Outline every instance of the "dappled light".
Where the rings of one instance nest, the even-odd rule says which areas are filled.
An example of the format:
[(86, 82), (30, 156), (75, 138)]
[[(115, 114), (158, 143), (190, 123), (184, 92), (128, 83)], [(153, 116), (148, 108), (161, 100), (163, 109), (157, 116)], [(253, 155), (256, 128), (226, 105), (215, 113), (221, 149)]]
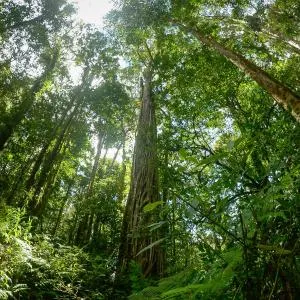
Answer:
[(151, 0), (4, 0), (0, 5), (0, 299), (107, 299), (156, 300), (161, 299), (244, 300), (298, 300), (300, 293), (300, 230), (299, 218), (300, 170), (300, 6), (299, 0)]

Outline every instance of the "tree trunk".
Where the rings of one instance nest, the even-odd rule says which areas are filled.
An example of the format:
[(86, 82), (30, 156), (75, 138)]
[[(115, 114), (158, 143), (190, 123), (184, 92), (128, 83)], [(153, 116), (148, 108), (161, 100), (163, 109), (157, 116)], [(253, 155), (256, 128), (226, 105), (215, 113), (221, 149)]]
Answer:
[(85, 213), (84, 215), (79, 221), (78, 227), (76, 235), (76, 241), (75, 241), (77, 245), (82, 245), (88, 242), (89, 237), (90, 233), (89, 234), (90, 227), (92, 224), (90, 222), (93, 217), (93, 213), (89, 211), (91, 210), (90, 209), (88, 201), (92, 193), (93, 189), (94, 182), (96, 177), (99, 164), (99, 162), (104, 141), (104, 134), (103, 134), (99, 132), (98, 136), (98, 140), (96, 156), (95, 156), (92, 170), (90, 178), (88, 187), (84, 197), (83, 202), (84, 206), (88, 209)]
[(75, 116), (78, 111), (79, 105), (77, 105), (72, 112), (61, 130), (60, 134), (57, 138), (53, 148), (50, 153), (49, 153), (45, 159), (39, 178), (35, 186), (35, 190), (29, 206), (33, 207), (38, 204), (37, 203), (36, 199), (38, 199), (40, 192), (46, 181), (48, 175), (51, 170), (54, 166), (56, 157), (57, 157), (65, 140), (66, 134), (70, 128), (73, 120)]
[(120, 143), (117, 147), (117, 151), (116, 151), (110, 164), (106, 169), (105, 172), (105, 174), (109, 174), (112, 170), (118, 156), (120, 150), (122, 146), (122, 143)]
[(158, 220), (157, 210), (150, 212), (144, 213), (143, 209), (147, 204), (159, 201), (158, 178), (157, 151), (157, 143), (155, 113), (154, 103), (151, 94), (151, 83), (152, 73), (149, 67), (144, 71), (144, 85), (142, 88), (142, 105), (138, 125), (133, 158), (133, 164), (131, 178), (131, 184), (124, 215), (121, 236), (121, 242), (119, 252), (119, 274), (127, 274), (130, 261), (133, 260), (140, 265), (144, 276), (161, 276), (163, 272), (164, 260), (163, 251), (159, 245), (154, 246), (147, 250), (139, 254), (139, 252), (149, 245), (161, 238), (159, 232), (150, 232), (148, 226)]
[[(52, 142), (55, 138), (59, 130), (60, 129), (64, 127), (64, 123), (69, 111), (70, 111), (76, 102), (76, 101), (75, 97), (73, 99), (62, 112), (62, 117), (61, 119), (50, 134), (50, 136), (47, 141), (43, 146), (35, 161), (35, 162), (31, 170), (30, 175), (26, 181), (25, 186), (26, 190), (28, 191), (34, 186), (36, 174), (40, 168), (48, 150)], [(72, 119), (76, 112), (72, 111), (69, 117), (70, 118)], [(77, 109), (78, 104), (74, 106), (74, 110), (78, 110)]]
[(62, 220), (63, 212), (69, 198), (70, 193), (73, 185), (73, 181), (70, 181), (68, 185), (68, 187), (65, 195), (63, 201), (62, 199), (61, 205), (59, 210), (58, 215), (56, 219), (55, 224), (53, 228), (51, 233), (52, 235), (52, 237), (54, 237), (59, 227)]
[(55, 162), (58, 155), (60, 151), (64, 141), (64, 135), (61, 134), (59, 138), (57, 140), (51, 152), (49, 153), (47, 158), (46, 158), (40, 174), (39, 179), (35, 187), (34, 194), (32, 198), (29, 203), (29, 207), (33, 208), (34, 207), (38, 204), (38, 199), (42, 189), (46, 182), (49, 174), (55, 165)]
[(241, 55), (222, 45), (211, 37), (208, 37), (201, 33), (200, 29), (195, 29), (179, 23), (174, 23), (185, 29), (185, 31), (189, 32), (201, 42), (214, 49), (220, 54), (225, 57), (229, 60), (241, 70), (245, 72), (248, 75), (270, 94), (277, 102), (279, 104), (292, 114), (295, 119), (300, 123), (300, 97), (291, 90), (272, 77), (263, 70), (250, 61), (245, 58)]
[(273, 30), (272, 28), (267, 28), (269, 29), (262, 29), (261, 31), (262, 33), (267, 35), (267, 36), (280, 42), (284, 42), (290, 47), (292, 51), (298, 54), (300, 54), (300, 46), (298, 41), (291, 39), (287, 38), (285, 35), (278, 31)]
[(99, 237), (99, 233), (100, 223), (101, 219), (99, 214), (97, 214), (94, 222), (93, 226), (92, 241), (96, 244), (98, 244)]
[(86, 230), (85, 231), (85, 239), (86, 243), (90, 243), (90, 242), (92, 238), (92, 229), (94, 221), (94, 218), (95, 214), (93, 213), (91, 213), (89, 217), (89, 219)]
[(37, 217), (42, 218), (44, 212), (48, 203), (48, 201), (56, 181), (57, 175), (59, 171), (62, 162), (65, 156), (66, 150), (68, 149), (69, 145), (69, 141), (66, 141), (62, 146), (63, 148), (61, 152), (61, 154), (58, 160), (55, 164), (55, 167), (52, 166), (50, 172), (48, 173), (47, 174), (44, 186), (44, 188), (42, 196), (38, 198), (33, 198), (34, 201), (30, 201), (28, 207), (30, 214)]
[(21, 169), (19, 169), (16, 176), (13, 184), (12, 185), (8, 195), (6, 199), (6, 204), (15, 206), (17, 202), (17, 200), (15, 200), (16, 196), (20, 190), (21, 185), (22, 187), (23, 179), (27, 171), (30, 167), (32, 163), (32, 159), (30, 159), (25, 163), (24, 163)]
[(59, 52), (60, 51), (56, 50), (50, 62), (41, 76), (37, 79), (28, 93), (26, 93), (22, 102), (9, 116), (4, 117), (3, 123), (0, 127), (0, 151), (2, 151), (7, 141), (12, 135), (15, 129), (21, 122), (24, 118), (27, 112), (29, 111), (33, 104), (37, 93), (44, 87), (44, 83), (52, 72), (55, 66), (59, 56)]
[(99, 162), (101, 154), (102, 148), (103, 148), (104, 136), (101, 132), (100, 134), (99, 132), (98, 137), (97, 152), (94, 161), (93, 168), (91, 174), (88, 188), (87, 193), (87, 197), (89, 197), (93, 189), (94, 182), (96, 177), (97, 169), (98, 171)]
[(122, 144), (123, 144), (122, 151), (122, 167), (119, 178), (118, 193), (118, 198), (120, 202), (121, 203), (125, 197), (125, 185), (126, 167), (126, 161), (127, 163), (126, 154), (125, 143), (126, 137), (126, 133), (124, 132)]
[[(209, 18), (223, 21), (225, 24), (229, 25), (230, 29), (235, 32), (240, 29), (247, 32), (253, 32), (257, 34), (261, 34), (268, 38), (280, 43), (284, 42), (291, 51), (297, 54), (300, 54), (300, 46), (299, 41), (288, 37), (284, 34), (277, 30), (275, 30), (269, 26), (257, 26), (250, 21), (253, 20), (253, 16), (246, 16), (244, 20), (240, 19), (235, 19), (230, 17), (220, 16), (209, 16)], [(254, 21), (256, 19), (254, 16)]]

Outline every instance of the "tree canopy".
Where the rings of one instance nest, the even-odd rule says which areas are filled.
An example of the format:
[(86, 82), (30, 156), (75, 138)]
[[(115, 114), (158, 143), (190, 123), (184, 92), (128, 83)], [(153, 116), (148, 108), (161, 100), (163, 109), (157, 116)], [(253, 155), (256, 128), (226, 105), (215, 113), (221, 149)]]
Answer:
[(69, 0), (5, 0), (0, 3), (0, 285), (0, 299), (283, 299), (296, 300), (300, 293), (300, 252), (299, 233), (300, 201), (300, 5), (298, 0), (167, 0), (116, 0), (103, 28), (76, 20), (76, 6)]

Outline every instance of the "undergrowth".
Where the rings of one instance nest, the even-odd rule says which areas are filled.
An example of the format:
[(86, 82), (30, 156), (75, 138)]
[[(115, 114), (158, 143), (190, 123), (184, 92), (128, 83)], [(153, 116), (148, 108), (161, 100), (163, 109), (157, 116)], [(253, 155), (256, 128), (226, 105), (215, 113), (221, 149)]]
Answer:
[(0, 299), (106, 299), (111, 286), (109, 270), (105, 259), (98, 256), (91, 256), (78, 247), (64, 245), (52, 240), (46, 235), (31, 235), (31, 222), (27, 219), (23, 210), (4, 206), (0, 208)]
[(242, 256), (240, 248), (233, 248), (222, 254), (222, 257), (214, 262), (211, 267), (210, 271), (206, 272), (200, 268), (190, 268), (174, 275), (163, 279), (158, 282), (157, 286), (151, 286), (146, 288), (140, 292), (133, 294), (129, 297), (130, 300), (163, 299), (200, 299), (204, 300), (223, 299), (239, 299), (239, 288), (236, 284), (235, 280), (236, 272), (242, 262)]

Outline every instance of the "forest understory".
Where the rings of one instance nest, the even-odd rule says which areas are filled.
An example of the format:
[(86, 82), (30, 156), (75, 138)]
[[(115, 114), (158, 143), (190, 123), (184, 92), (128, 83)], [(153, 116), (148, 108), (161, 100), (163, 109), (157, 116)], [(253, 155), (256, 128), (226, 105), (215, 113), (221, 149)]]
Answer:
[(299, 0), (115, 0), (101, 27), (78, 19), (77, 5), (70, 0), (0, 0), (0, 299), (107, 299), (156, 300), (160, 299), (243, 300), (300, 300), (300, 4)]

